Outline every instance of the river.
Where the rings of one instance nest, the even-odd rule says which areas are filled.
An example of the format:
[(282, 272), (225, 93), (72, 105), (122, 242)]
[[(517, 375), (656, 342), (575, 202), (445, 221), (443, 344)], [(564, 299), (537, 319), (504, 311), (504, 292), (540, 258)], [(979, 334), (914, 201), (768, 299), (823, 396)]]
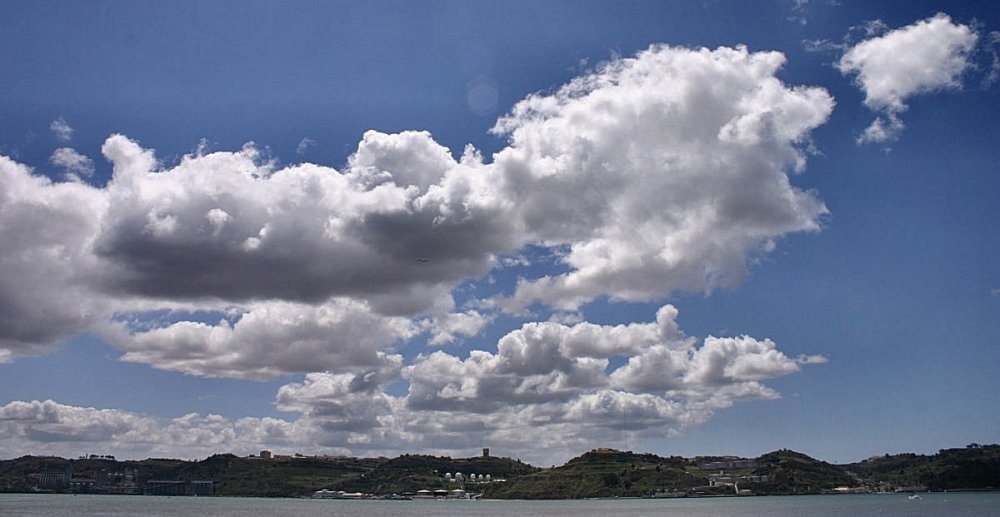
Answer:
[(1000, 515), (1000, 492), (981, 493), (923, 493), (920, 500), (911, 500), (904, 494), (882, 495), (848, 495), (678, 499), (628, 499), (549, 501), (371, 501), (245, 498), (27, 494), (0, 494), (0, 516), (175, 516), (230, 517), (251, 515), (263, 517), (362, 516), (466, 517), (520, 515), (579, 517), (612, 515), (616, 517), (659, 516), (738, 516), (742, 517), (784, 515), (820, 517), (831, 516), (961, 516)]

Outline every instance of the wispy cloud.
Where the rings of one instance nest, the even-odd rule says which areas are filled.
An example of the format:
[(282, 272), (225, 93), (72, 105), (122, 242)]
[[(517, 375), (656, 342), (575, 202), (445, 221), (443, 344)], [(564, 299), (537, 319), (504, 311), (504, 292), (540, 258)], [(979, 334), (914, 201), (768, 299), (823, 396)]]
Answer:
[(52, 164), (63, 168), (68, 178), (75, 179), (85, 178), (92, 176), (95, 170), (93, 161), (88, 157), (71, 148), (64, 147), (55, 150), (49, 159)]
[(990, 31), (985, 51), (990, 55), (989, 72), (983, 80), (984, 85), (988, 87), (996, 83), (1000, 78), (1000, 52), (997, 51), (1000, 46), (1000, 31)]
[(315, 146), (316, 142), (312, 138), (304, 137), (299, 142), (296, 147), (296, 154), (303, 155), (307, 152), (309, 148)]
[(807, 12), (809, 0), (792, 0), (792, 7), (791, 12), (787, 18), (788, 20), (801, 25), (806, 25), (808, 21), (808, 12)]
[(66, 142), (70, 141), (72, 139), (73, 129), (64, 118), (61, 116), (50, 124), (49, 128), (54, 134), (59, 141)]

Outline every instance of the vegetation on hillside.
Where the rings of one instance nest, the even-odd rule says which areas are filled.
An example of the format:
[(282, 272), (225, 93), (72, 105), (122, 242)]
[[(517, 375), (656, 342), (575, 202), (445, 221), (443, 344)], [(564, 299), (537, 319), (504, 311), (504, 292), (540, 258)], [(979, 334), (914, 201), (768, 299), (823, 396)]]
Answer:
[(871, 458), (845, 467), (864, 478), (875, 480), (897, 486), (918, 486), (933, 490), (986, 489), (1000, 489), (1000, 444), (982, 445), (973, 443), (965, 448), (944, 449), (933, 455), (901, 454)]
[(24, 492), (33, 490), (37, 482), (30, 476), (42, 472), (66, 472), (77, 478), (94, 479), (98, 470), (114, 472), (130, 468), (138, 469), (142, 483), (149, 480), (175, 480), (180, 481), (213, 480), (215, 494), (229, 496), (304, 497), (322, 489), (379, 494), (388, 494), (452, 488), (444, 478), (445, 473), (456, 472), (490, 474), (492, 478), (516, 477), (539, 470), (522, 462), (508, 458), (480, 457), (461, 459), (415, 455), (404, 455), (394, 459), (369, 458), (299, 457), (267, 459), (238, 457), (230, 454), (219, 454), (197, 462), (163, 459), (121, 462), (110, 460), (68, 460), (63, 458), (26, 456), (18, 459), (0, 462), (0, 491)]
[(778, 494), (810, 494), (833, 490), (838, 487), (857, 487), (861, 481), (852, 476), (842, 468), (791, 450), (780, 450), (763, 455), (757, 459), (759, 465), (753, 473), (768, 476), (768, 481), (757, 488), (758, 492)]
[[(94, 479), (99, 471), (112, 478), (125, 471), (138, 472), (137, 485), (139, 491), (148, 480), (213, 481), (215, 495), (233, 496), (306, 497), (321, 489), (382, 495), (462, 487), (490, 498), (553, 499), (663, 495), (733, 495), (737, 489), (750, 491), (754, 494), (806, 494), (827, 492), (840, 487), (860, 487), (872, 490), (922, 486), (932, 490), (1000, 489), (1000, 445), (971, 445), (963, 449), (948, 449), (931, 456), (911, 454), (887, 455), (839, 467), (790, 450), (775, 451), (750, 460), (732, 457), (666, 457), (605, 449), (590, 451), (558, 467), (540, 469), (514, 459), (491, 457), (455, 458), (407, 454), (396, 458), (286, 457), (267, 459), (220, 454), (201, 461), (158, 459), (122, 462), (108, 458), (67, 460), (62, 458), (29, 456), (0, 462), (0, 491), (23, 492), (37, 490), (39, 472), (64, 472), (76, 479)], [(469, 482), (470, 474), (490, 475), (492, 482)], [(466, 483), (448, 481), (444, 474), (463, 473)]]
[[(699, 457), (690, 459), (608, 450), (590, 452), (571, 460), (565, 465), (519, 478), (510, 483), (488, 488), (486, 497), (533, 499), (557, 499), (591, 497), (639, 497), (662, 493), (681, 495), (734, 495), (738, 488), (754, 493), (791, 494), (819, 493), (840, 486), (855, 486), (859, 483), (840, 468), (796, 452), (783, 450), (770, 453), (754, 460), (755, 467), (725, 468), (715, 472), (701, 468), (709, 463), (743, 459), (728, 457)], [(734, 479), (758, 479), (758, 481), (745, 481), (740, 487)], [(712, 477), (725, 480), (712, 485)]]
[[(358, 477), (334, 484), (331, 489), (375, 494), (399, 494), (421, 490), (434, 490), (459, 488), (457, 484), (451, 483), (444, 478), (445, 474), (461, 473), (465, 476), (472, 474), (490, 475), (492, 479), (516, 478), (539, 470), (522, 462), (507, 458), (485, 457), (477, 457), (462, 459), (421, 455), (404, 455), (397, 458), (386, 461)], [(481, 485), (469, 482), (465, 484), (465, 489), (478, 490)]]
[(634, 497), (650, 495), (661, 489), (675, 489), (684, 490), (698, 486), (707, 485), (708, 481), (701, 473), (688, 471), (692, 466), (692, 461), (677, 457), (668, 458), (647, 454), (608, 450), (600, 452), (592, 451), (571, 460), (562, 466), (540, 471), (488, 487), (483, 495), (492, 498), (527, 499), (566, 499), (596, 497)]

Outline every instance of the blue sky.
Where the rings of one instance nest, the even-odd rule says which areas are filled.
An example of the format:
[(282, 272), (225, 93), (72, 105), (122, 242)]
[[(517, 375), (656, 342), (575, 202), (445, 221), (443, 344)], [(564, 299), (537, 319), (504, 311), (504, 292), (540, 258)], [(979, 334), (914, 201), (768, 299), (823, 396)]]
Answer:
[(601, 445), (667, 454), (761, 454), (784, 446), (836, 463), (892, 452), (922, 452), (999, 440), (1000, 235), (997, 231), (1000, 8), (980, 2), (774, 2), (574, 2), (170, 3), (4, 2), (0, 7), (0, 379), (0, 458), (34, 454), (203, 457), (216, 452), (276, 451), (367, 455), (415, 452), (468, 455), (483, 446), (545, 466)]

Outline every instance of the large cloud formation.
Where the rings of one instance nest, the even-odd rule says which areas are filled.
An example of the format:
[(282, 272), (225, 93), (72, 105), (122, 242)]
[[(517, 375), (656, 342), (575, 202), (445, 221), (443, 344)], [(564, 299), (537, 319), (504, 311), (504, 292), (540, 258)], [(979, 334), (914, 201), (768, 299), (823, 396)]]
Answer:
[(801, 147), (811, 130), (826, 121), (833, 107), (833, 100), (823, 88), (787, 87), (774, 76), (785, 60), (778, 52), (750, 53), (743, 47), (691, 50), (657, 46), (635, 57), (611, 62), (594, 74), (578, 78), (551, 95), (533, 95), (517, 104), (494, 130), (510, 136), (511, 145), (496, 155), (494, 164), (502, 171), (507, 199), (514, 200), (521, 225), (536, 243), (569, 246), (565, 261), (571, 270), (566, 274), (530, 280), (519, 286), (513, 301), (522, 306), (535, 300), (569, 310), (602, 295), (624, 300), (651, 300), (677, 289), (703, 290), (737, 283), (744, 275), (746, 257), (769, 249), (776, 238), (794, 231), (815, 230), (826, 208), (814, 195), (791, 186), (787, 173), (805, 166)]
[(914, 95), (943, 89), (960, 88), (962, 75), (972, 64), (970, 59), (979, 35), (967, 25), (953, 23), (948, 15), (939, 13), (934, 16), (888, 33), (862, 41), (846, 50), (837, 64), (838, 69), (845, 75), (856, 74), (857, 85), (865, 92), (865, 106), (883, 114), (886, 118), (879, 117), (858, 137), (858, 143), (894, 141), (905, 126), (898, 115), (908, 109), (906, 100)]
[[(441, 351), (405, 360), (398, 346), (423, 334), (435, 346), (474, 336), (501, 311), (520, 314), (530, 307), (573, 312), (594, 299), (645, 301), (661, 299), (676, 290), (710, 290), (739, 283), (754, 257), (770, 252), (785, 234), (817, 230), (826, 209), (816, 194), (793, 186), (790, 176), (804, 169), (810, 131), (826, 121), (835, 103), (822, 88), (784, 85), (776, 76), (785, 56), (741, 48), (693, 49), (656, 45), (632, 57), (614, 60), (548, 94), (531, 94), (498, 121), (493, 131), (508, 138), (508, 145), (487, 161), (471, 145), (457, 158), (425, 132), (366, 133), (341, 170), (308, 162), (278, 168), (249, 144), (239, 151), (191, 154), (172, 166), (158, 162), (153, 151), (122, 135), (109, 136), (101, 150), (114, 169), (108, 184), (94, 187), (78, 176), (56, 183), (3, 156), (0, 161), (0, 360), (43, 353), (79, 332), (94, 331), (125, 353), (122, 359), (189, 374), (259, 379), (297, 373), (310, 373), (304, 382), (279, 393), (279, 404), (305, 415), (290, 425), (330, 446), (365, 442), (346, 421), (365, 422), (407, 444), (442, 425), (436, 416), (465, 408), (448, 421), (473, 429), (491, 425), (498, 441), (519, 439), (507, 421), (549, 426), (563, 434), (585, 421), (624, 414), (639, 429), (678, 429), (742, 398), (775, 397), (760, 381), (797, 370), (799, 364), (781, 354), (770, 341), (751, 338), (709, 338), (696, 351), (691, 341), (662, 334), (666, 320), (626, 328), (532, 322), (495, 345), (461, 358)], [(451, 295), (464, 282), (481, 279), (529, 246), (551, 251), (561, 261), (492, 298), (460, 308)], [(384, 390), (386, 382), (409, 382), (408, 395), (392, 397)], [(628, 357), (626, 365), (608, 372), (613, 357)]]
[(108, 200), (102, 192), (86, 185), (74, 182), (53, 182), (4, 156), (0, 156), (0, 242), (4, 243), (0, 251), (0, 360), (9, 360), (15, 355), (32, 355), (47, 351), (66, 337), (91, 327), (109, 314), (111, 301), (102, 296), (93, 296), (94, 288), (87, 279), (90, 273), (97, 272), (100, 260), (92, 253), (92, 242), (100, 230), (101, 216), (108, 208)]
[[(619, 325), (528, 323), (502, 337), (495, 352), (473, 351), (465, 359), (439, 351), (418, 357), (401, 371), (410, 384), (407, 394), (389, 395), (388, 386), (396, 379), (391, 368), (375, 368), (363, 373), (309, 372), (303, 381), (281, 386), (276, 397), (278, 409), (299, 414), (297, 420), (247, 418), (231, 421), (218, 416), (188, 415), (166, 422), (125, 412), (66, 406), (52, 401), (12, 402), (0, 408), (0, 443), (11, 450), (29, 450), (41, 443), (53, 450), (72, 450), (86, 444), (111, 447), (124, 441), (148, 454), (185, 454), (226, 451), (244, 454), (263, 446), (319, 452), (340, 451), (347, 447), (354, 453), (379, 454), (431, 448), (463, 455), (485, 444), (538, 461), (558, 461), (593, 443), (614, 443), (673, 433), (706, 420), (715, 412), (741, 400), (777, 398), (778, 394), (761, 382), (799, 371), (801, 364), (825, 361), (821, 356), (791, 358), (776, 349), (774, 342), (747, 337), (707, 337), (701, 342), (684, 334), (676, 323), (678, 311), (670, 304), (659, 309), (654, 322)], [(612, 366), (612, 358), (622, 358), (619, 366)]]

